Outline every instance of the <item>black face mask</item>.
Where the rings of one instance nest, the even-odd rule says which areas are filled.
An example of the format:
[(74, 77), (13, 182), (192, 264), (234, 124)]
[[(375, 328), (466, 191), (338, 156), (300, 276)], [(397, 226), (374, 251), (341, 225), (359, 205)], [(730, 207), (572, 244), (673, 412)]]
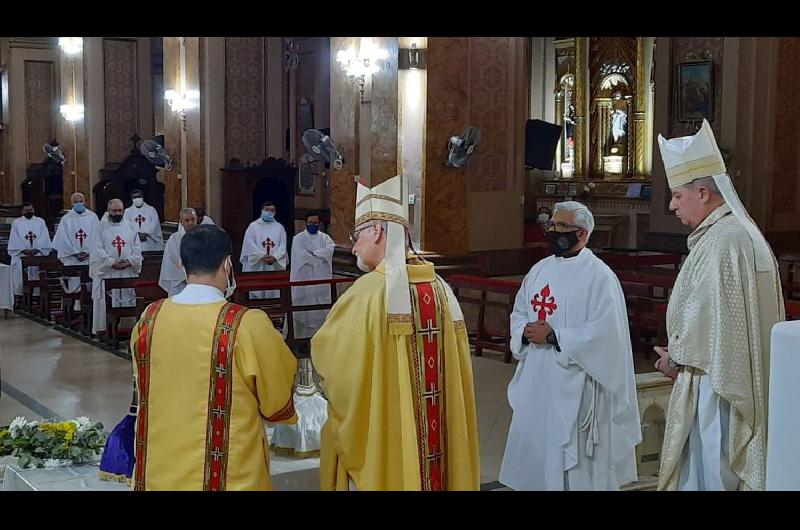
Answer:
[(575, 230), (577, 231), (565, 232), (548, 231), (546, 234), (550, 248), (554, 255), (559, 256), (566, 254), (578, 244), (578, 235), (579, 230)]
[(34, 216), (34, 213), (32, 212), (27, 212), (23, 214), (25, 218), (30, 219)]
[(110, 220), (114, 223), (118, 223), (122, 221), (123, 217), (123, 215), (109, 215)]

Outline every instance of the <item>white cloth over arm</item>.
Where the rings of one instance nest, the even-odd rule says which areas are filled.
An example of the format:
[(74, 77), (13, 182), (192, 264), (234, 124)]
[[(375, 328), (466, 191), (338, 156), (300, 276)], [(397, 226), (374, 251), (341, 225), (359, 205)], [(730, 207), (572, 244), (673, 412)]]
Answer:
[[(141, 270), (143, 260), (140, 242), (136, 228), (130, 223), (124, 220), (118, 224), (101, 223), (97, 231), (97, 235), (94, 239), (90, 256), (90, 275), (93, 280), (92, 290), (93, 304), (93, 333), (106, 330), (106, 305), (104, 279), (113, 278), (123, 278), (138, 277)], [(119, 289), (114, 292), (112, 298), (113, 307), (135, 306), (135, 289)], [(112, 267), (118, 260), (129, 260), (132, 267), (118, 270)]]
[[(613, 490), (636, 479), (635, 445), (642, 441), (625, 302), (616, 276), (587, 248), (574, 258), (546, 258), (535, 265), (526, 277), (516, 299), (511, 319), (511, 351), (519, 363), (508, 390), (509, 401), (514, 412), (499, 480), (514, 489), (531, 490), (592, 489), (597, 490)], [(556, 332), (561, 352), (551, 345), (522, 344), (524, 325), (545, 319)]]
[(181, 292), (186, 285), (186, 273), (180, 265), (180, 245), (183, 235), (183, 231), (179, 231), (171, 235), (167, 242), (163, 256), (158, 284), (171, 297)]
[(141, 243), (141, 251), (158, 251), (163, 250), (164, 246), (163, 236), (160, 219), (156, 210), (151, 206), (145, 203), (141, 208), (133, 206), (126, 209), (124, 213), (124, 218), (130, 221), (136, 227), (138, 232), (147, 234), (147, 239)]
[[(266, 222), (259, 219), (252, 222), (247, 229), (244, 236), (240, 258), (243, 272), (285, 270), (288, 263), (288, 258), (286, 246), (287, 240), (285, 228), (278, 221)], [(280, 297), (280, 291), (276, 290), (256, 291), (250, 293), (250, 299), (276, 298)], [(261, 260), (268, 255), (273, 256), (277, 261), (273, 264), (267, 264)]]
[[(46, 224), (42, 218), (34, 216), (30, 219), (23, 217), (18, 218), (12, 223), (7, 250), (11, 258), (12, 277), (15, 295), (19, 296), (23, 295), (23, 274), (21, 260), (23, 256), (23, 250), (34, 249), (38, 251), (38, 255), (45, 256), (50, 254), (52, 244)], [(28, 278), (33, 280), (38, 274), (38, 267), (28, 267)]]
[[(291, 253), (291, 262), (290, 281), (302, 281), (328, 279), (332, 278), (332, 259), (336, 243), (326, 234), (320, 231), (312, 235), (306, 230), (294, 237)], [(293, 306), (327, 304), (331, 301), (329, 284), (306, 286), (292, 287), (292, 300)], [(306, 338), (311, 337), (324, 321), (328, 311), (324, 310), (293, 312), (294, 330), (294, 338)]]

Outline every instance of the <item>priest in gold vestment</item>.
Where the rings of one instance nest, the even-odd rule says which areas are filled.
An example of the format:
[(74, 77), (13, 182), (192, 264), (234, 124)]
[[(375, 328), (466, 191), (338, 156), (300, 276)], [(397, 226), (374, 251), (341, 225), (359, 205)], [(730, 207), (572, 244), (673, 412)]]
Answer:
[(670, 297), (667, 315), (668, 348), (655, 348), (660, 356), (655, 367), (675, 379), (668, 408), (659, 479), (659, 490), (763, 490), (765, 486), (770, 335), (773, 325), (785, 319), (777, 264), (769, 245), (744, 208), (732, 184), (709, 123), (705, 121), (696, 135), (666, 140), (659, 135), (659, 143), (672, 195), (670, 207), (682, 221), (694, 230), (688, 237), (689, 254), (680, 271)]
[(181, 261), (187, 273), (187, 285), (180, 294), (148, 305), (131, 338), (135, 379), (139, 398), (135, 442), (136, 465), (133, 474), (134, 490), (271, 490), (268, 444), (265, 438), (264, 420), (275, 422), (294, 422), (293, 387), (297, 365), (295, 358), (265, 313), (227, 302), (235, 287), (228, 278), (232, 273), (231, 240), (223, 230), (213, 225), (202, 225), (185, 234), (181, 242)]
[(404, 178), (397, 176), (370, 189), (358, 183), (355, 230), (351, 237), (359, 268), (368, 273), (355, 282), (339, 299), (311, 342), (312, 359), (329, 403), (328, 419), (321, 433), (321, 486), (323, 490), (478, 490), (480, 480), (477, 425), (471, 361), (463, 315), (449, 286), (435, 274), (433, 264), (418, 258), (407, 259), (407, 189)]

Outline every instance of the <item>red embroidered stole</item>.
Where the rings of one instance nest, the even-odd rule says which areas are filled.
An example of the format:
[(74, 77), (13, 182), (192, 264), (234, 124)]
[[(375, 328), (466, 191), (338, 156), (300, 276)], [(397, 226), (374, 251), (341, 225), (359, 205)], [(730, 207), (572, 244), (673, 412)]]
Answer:
[(423, 491), (441, 491), (446, 489), (446, 456), (444, 382), (444, 329), (445, 317), (443, 300), (444, 296), (434, 282), (412, 284), (411, 289), (414, 318), (414, 331), (412, 335), (411, 348), (412, 363), (414, 368), (414, 380), (421, 481)]

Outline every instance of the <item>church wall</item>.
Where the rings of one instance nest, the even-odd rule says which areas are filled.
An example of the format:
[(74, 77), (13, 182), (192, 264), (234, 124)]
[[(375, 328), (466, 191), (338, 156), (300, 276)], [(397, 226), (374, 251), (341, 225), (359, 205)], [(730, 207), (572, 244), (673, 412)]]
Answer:
[[(330, 127), (330, 39), (321, 37), (293, 38), (295, 49), (299, 55), (296, 69), (290, 69), (288, 83), (290, 101), (294, 102), (288, 110), (294, 133), (290, 139), (290, 156), (300, 168), (300, 159), (306, 152), (302, 139), (302, 135), (306, 128), (324, 129)], [(329, 187), (326, 183), (329, 177), (322, 163), (314, 164), (316, 176), (313, 195), (299, 195), (299, 187), (295, 191), (295, 205), (298, 210), (313, 209), (325, 209), (329, 207)], [(310, 104), (312, 121), (308, 122), (306, 116), (300, 116), (300, 104)], [(298, 228), (304, 229), (304, 222), (297, 220)], [(282, 130), (275, 133), (283, 134)], [(281, 65), (280, 58), (276, 58)]]
[[(800, 51), (800, 38), (785, 38), (694, 37), (690, 38), (659, 38), (656, 47), (656, 99), (654, 153), (658, 153), (657, 133), (667, 131), (670, 137), (694, 133), (692, 124), (677, 121), (677, 92), (676, 79), (678, 64), (685, 60), (714, 60), (714, 119), (710, 122), (721, 149), (729, 156), (728, 171), (741, 198), (752, 217), (766, 235), (776, 253), (800, 250), (800, 231), (798, 225), (800, 210), (800, 136), (796, 123), (800, 123), (800, 83), (798, 74)], [(660, 156), (656, 156), (654, 166), (653, 212), (651, 219), (651, 237), (671, 237), (681, 242), (689, 231), (668, 210), (669, 193)]]
[[(219, 170), (225, 165), (225, 137), (222, 132), (225, 126), (225, 110), (224, 105), (207, 105), (202, 105), (203, 118), (202, 122), (204, 158), (205, 164), (202, 175), (205, 180), (206, 197), (200, 202), (192, 203), (193, 206), (204, 205), (207, 211), (217, 223), (222, 221), (222, 206), (221, 202), (222, 186)], [(225, 45), (225, 37), (205, 37), (201, 39), (203, 52), (201, 56), (202, 88), (201, 96), (204, 101), (224, 101), (225, 93), (225, 67), (224, 63)], [(194, 199), (199, 200), (196, 193)]]
[[(207, 151), (205, 143), (206, 137), (204, 123), (205, 117), (202, 100), (200, 106), (193, 107), (187, 110), (186, 147), (188, 151), (186, 160), (187, 164), (186, 179), (187, 177), (186, 205), (190, 207), (207, 204), (207, 180), (205, 171)], [(205, 38), (197, 37), (186, 37), (186, 85), (195, 88), (202, 94), (205, 88), (203, 75), (205, 66), (204, 55)], [(175, 211), (176, 219), (179, 213)]]
[(427, 52), (427, 108), (425, 146), (425, 168), (422, 179), (424, 200), (421, 243), (423, 249), (443, 253), (465, 253), (469, 248), (467, 217), (467, 168), (451, 168), (444, 165), (447, 155), (447, 147), (450, 136), (461, 134), (469, 124), (470, 95), (469, 88), (469, 78), (464, 69), (469, 63), (469, 37), (429, 37)]
[[(330, 117), (331, 135), (344, 158), (342, 168), (338, 170), (330, 168), (330, 198), (331, 220), (330, 235), (337, 244), (349, 246), (348, 234), (353, 230), (356, 188), (353, 177), (358, 173), (360, 164), (356, 154), (359, 150), (358, 139), (354, 125), (359, 118), (359, 97), (350, 80), (332, 59), (330, 67)], [(355, 43), (356, 37), (331, 37), (330, 46), (330, 57), (335, 58), (337, 52), (348, 48)]]
[[(173, 112), (167, 101), (164, 101), (164, 123), (165, 149), (172, 160), (172, 166), (170, 171), (159, 171), (159, 180), (165, 184), (165, 196), (164, 221), (178, 221), (178, 216), (182, 203), (182, 193), (180, 176), (184, 174), (182, 150), (183, 149), (181, 120), (177, 113)], [(181, 43), (179, 37), (163, 37), (163, 70), (164, 90), (174, 90), (179, 91), (181, 87)], [(201, 105), (203, 100), (201, 95)]]
[(670, 195), (658, 145), (658, 133), (668, 138), (693, 134), (702, 122), (682, 122), (678, 120), (677, 75), (679, 62), (713, 60), (714, 117), (709, 122), (721, 146), (725, 147), (721, 133), (724, 116), (732, 103), (732, 98), (728, 97), (727, 106), (723, 100), (723, 89), (727, 81), (728, 88), (725, 92), (727, 96), (737, 80), (723, 76), (725, 66), (724, 41), (723, 37), (684, 37), (672, 38), (658, 37), (656, 41), (655, 76), (655, 101), (653, 147), (654, 158), (653, 169), (653, 191), (650, 221), (650, 237), (659, 247), (672, 250), (680, 250), (685, 244), (685, 235), (689, 232), (668, 209)]
[(524, 186), (524, 127), (528, 112), (528, 80), (524, 38), (508, 37), (470, 39), (470, 65), (469, 77), (470, 87), (469, 124), (482, 130), (482, 141), (467, 164), (468, 209), (469, 215), (469, 251), (521, 248), (523, 232)]
[(9, 169), (9, 142), (6, 122), (8, 119), (9, 109), (8, 86), (9, 42), (9, 37), (0, 37), (0, 202), (6, 203), (10, 202), (13, 196), (12, 181)]
[(238, 158), (244, 163), (259, 163), (264, 157), (266, 150), (266, 92), (267, 82), (265, 74), (266, 54), (264, 37), (225, 37), (225, 159)]
[(355, 175), (363, 178), (372, 186), (385, 181), (398, 174), (398, 37), (373, 37), (374, 44), (388, 51), (388, 59), (382, 62), (380, 70), (367, 80), (363, 105), (356, 85), (341, 69), (335, 61), (337, 52), (356, 45), (357, 37), (332, 37), (330, 43), (330, 117), (331, 135), (344, 158), (344, 167), (340, 170), (330, 169), (331, 235), (337, 244), (349, 246), (348, 235), (353, 229), (355, 202)]
[(7, 72), (3, 89), (7, 100), (3, 113), (4, 127), (2, 132), (4, 144), (3, 183), (3, 201), (17, 203), (21, 202), (20, 184), (25, 180), (28, 164), (43, 161), (42, 145), (55, 137), (58, 120), (58, 103), (60, 96), (59, 57), (54, 38), (19, 38), (9, 37), (7, 43)]
[(369, 153), (369, 173), (362, 173), (370, 178), (371, 185), (374, 186), (393, 177), (398, 173), (398, 37), (375, 37), (373, 39), (379, 48), (387, 50), (389, 58), (378, 72), (373, 74), (370, 100), (370, 104), (365, 106), (361, 115), (366, 121), (360, 129), (364, 134), (361, 139), (362, 145), (366, 144), (370, 147), (362, 153)]
[(772, 190), (771, 215), (767, 224), (767, 231), (773, 233), (774, 246), (800, 250), (800, 38), (790, 37), (782, 37), (777, 40), (777, 80), (774, 114), (775, 118), (773, 151), (774, 167), (771, 175), (773, 182)]
[(103, 38), (103, 74), (105, 138), (105, 162), (110, 163), (120, 163), (128, 156), (132, 146), (130, 139), (133, 134), (138, 134), (143, 140), (151, 137), (153, 128), (152, 111), (149, 39), (123, 38)]
[[(424, 183), (423, 249), (446, 253), (514, 248), (520, 248), (522, 239), (524, 123), (528, 113), (528, 85), (526, 77), (525, 38), (492, 37), (488, 38), (430, 38), (428, 46), (428, 87), (426, 143), (427, 147)], [(482, 136), (481, 143), (472, 154), (465, 168), (450, 168), (444, 166), (450, 136), (461, 134), (468, 125), (480, 128)], [(460, 221), (466, 217), (466, 225)]]
[[(92, 114), (85, 109), (84, 120), (73, 125), (58, 117), (57, 139), (66, 158), (63, 168), (64, 179), (63, 184), (64, 206), (68, 207), (72, 193), (78, 191), (83, 192), (88, 205), (91, 207), (93, 199), (90, 182), (90, 174), (87, 162), (88, 151), (86, 145), (86, 116)], [(61, 101), (55, 102), (57, 106), (61, 104), (85, 104), (85, 64), (84, 57), (85, 53), (74, 55), (60, 54)], [(86, 52), (86, 42), (84, 42), (84, 52)]]

